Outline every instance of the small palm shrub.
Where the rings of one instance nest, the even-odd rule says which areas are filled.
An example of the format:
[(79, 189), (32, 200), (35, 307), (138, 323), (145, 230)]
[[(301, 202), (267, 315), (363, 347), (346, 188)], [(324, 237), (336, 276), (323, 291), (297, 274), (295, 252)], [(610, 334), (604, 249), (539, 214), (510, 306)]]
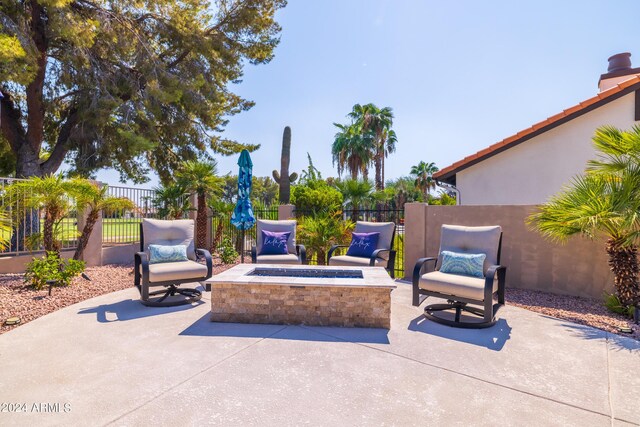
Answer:
[(51, 280), (56, 282), (56, 286), (68, 286), (73, 278), (80, 275), (85, 269), (85, 261), (70, 259), (62, 259), (56, 251), (48, 251), (44, 257), (38, 259), (34, 258), (27, 266), (25, 274), (25, 282), (29, 282), (31, 286), (37, 290), (43, 289), (47, 285), (47, 281)]
[(633, 318), (634, 312), (634, 306), (630, 305), (626, 305), (622, 304), (622, 303), (617, 295), (605, 293), (604, 298), (604, 303), (607, 309), (612, 312), (618, 314), (631, 318)]

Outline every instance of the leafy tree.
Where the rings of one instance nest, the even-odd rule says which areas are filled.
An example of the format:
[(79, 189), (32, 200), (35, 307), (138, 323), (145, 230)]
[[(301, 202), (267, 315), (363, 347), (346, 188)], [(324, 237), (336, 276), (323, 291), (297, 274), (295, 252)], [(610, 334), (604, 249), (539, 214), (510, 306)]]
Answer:
[(428, 195), (431, 190), (436, 188), (436, 184), (433, 176), (439, 169), (434, 162), (427, 163), (421, 160), (418, 165), (412, 166), (411, 169), (410, 174), (415, 176), (415, 186), (421, 190), (424, 196), (424, 201), (428, 200)]
[(303, 214), (307, 214), (323, 212), (330, 212), (339, 210), (343, 202), (343, 197), (339, 190), (330, 186), (323, 180), (318, 180), (296, 185), (292, 188), (291, 203), (296, 206), (296, 210)]
[(108, 193), (108, 186), (101, 186), (86, 179), (82, 178), (74, 178), (70, 180), (72, 195), (75, 200), (78, 212), (86, 212), (86, 219), (81, 233), (78, 239), (78, 243), (73, 258), (75, 260), (82, 260), (84, 250), (85, 250), (101, 211), (128, 210), (133, 210), (136, 206), (129, 198), (110, 196)]
[(599, 236), (607, 236), (606, 251), (609, 257), (609, 265), (614, 275), (616, 294), (623, 305), (640, 307), (640, 285), (638, 279), (639, 268), (637, 256), (640, 233), (640, 126), (635, 126), (629, 131), (622, 131), (613, 127), (604, 126), (596, 131), (593, 141), (596, 149), (599, 153), (599, 160), (590, 161), (585, 174), (575, 177), (572, 183), (541, 206), (528, 220), (543, 236), (555, 241), (565, 242), (569, 236), (580, 235), (593, 239)]
[(401, 177), (394, 180), (388, 181), (385, 190), (391, 192), (390, 202), (393, 204), (396, 209), (403, 209), (406, 202), (407, 203), (422, 200), (423, 194), (415, 185), (415, 180), (410, 177)]
[[(270, 177), (258, 177), (252, 176), (252, 185), (251, 200), (256, 206), (260, 204), (267, 207), (277, 204), (279, 188), (278, 184)], [(236, 186), (236, 193), (237, 191), (237, 184)], [(237, 183), (237, 176), (236, 181)]]
[(176, 173), (177, 184), (183, 188), (196, 194), (197, 198), (196, 239), (196, 247), (201, 248), (206, 248), (206, 236), (208, 219), (207, 204), (207, 197), (213, 195), (220, 196), (222, 193), (223, 179), (216, 176), (217, 172), (217, 163), (214, 159), (210, 161), (184, 161)]
[(375, 182), (376, 190), (383, 190), (385, 181), (384, 170), (384, 162), (386, 157), (395, 151), (395, 146), (397, 142), (397, 137), (392, 128), (394, 116), (391, 107), (385, 107), (381, 109), (375, 105), (370, 103), (365, 105), (358, 104), (354, 105), (352, 111), (348, 116), (352, 119), (357, 132), (365, 139), (372, 139), (373, 151), (373, 160), (375, 168)]
[(182, 219), (191, 209), (191, 205), (188, 191), (182, 186), (174, 183), (154, 188), (154, 197), (151, 201), (152, 206), (157, 210), (159, 217), (170, 219)]
[(0, 3), (0, 71), (1, 116), (0, 164), (6, 163), (9, 156), (15, 157), (15, 173), (17, 177), (42, 176), (54, 173), (66, 159), (80, 175), (88, 175), (101, 168), (116, 168), (124, 178), (142, 182), (149, 167), (157, 170), (163, 182), (168, 182), (182, 160), (195, 159), (207, 149), (223, 154), (256, 149), (258, 145), (243, 145), (219, 136), (230, 116), (250, 108), (254, 104), (231, 91), (232, 84), (241, 81), (244, 64), (267, 63), (272, 59), (280, 28), (274, 19), (275, 12), (286, 5), (286, 0), (155, 0), (139, 1), (117, 0), (5, 0)]

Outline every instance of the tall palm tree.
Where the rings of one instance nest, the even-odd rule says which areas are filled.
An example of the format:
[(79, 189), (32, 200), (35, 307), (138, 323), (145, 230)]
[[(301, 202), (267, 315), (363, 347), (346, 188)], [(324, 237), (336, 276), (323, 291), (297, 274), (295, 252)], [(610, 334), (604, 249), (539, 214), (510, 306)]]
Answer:
[(368, 179), (368, 167), (372, 160), (374, 148), (373, 139), (368, 135), (363, 135), (359, 132), (359, 128), (353, 124), (345, 125), (334, 123), (334, 125), (340, 130), (336, 133), (332, 147), (333, 166), (337, 165), (339, 177), (346, 170), (350, 175), (352, 179), (357, 179), (360, 174), (364, 179)]
[(623, 305), (636, 305), (636, 316), (640, 305), (640, 284), (638, 278), (639, 268), (637, 256), (640, 233), (640, 126), (636, 126), (629, 131), (622, 131), (612, 127), (602, 127), (597, 130), (593, 139), (594, 145), (599, 154), (599, 159), (590, 162), (584, 175), (576, 177), (571, 184), (540, 207), (538, 211), (529, 217), (528, 222), (544, 236), (552, 240), (563, 242), (571, 235), (581, 235), (592, 239), (599, 236), (607, 237), (606, 248), (618, 298)]
[(348, 115), (353, 121), (361, 135), (370, 134), (373, 139), (373, 160), (376, 172), (375, 179), (376, 190), (380, 191), (384, 189), (384, 161), (387, 156), (395, 151), (397, 139), (395, 132), (391, 129), (393, 124), (393, 114), (391, 107), (378, 108), (375, 104), (370, 103), (365, 105), (356, 104)]
[(81, 233), (78, 239), (78, 243), (74, 254), (73, 259), (82, 261), (84, 249), (85, 250), (101, 211), (128, 210), (135, 209), (135, 205), (129, 198), (110, 196), (108, 193), (108, 186), (102, 186), (83, 178), (73, 178), (70, 180), (71, 196), (75, 199), (78, 212), (86, 212), (86, 219)]
[(415, 186), (420, 189), (424, 196), (425, 202), (428, 198), (429, 190), (435, 189), (436, 185), (435, 181), (432, 175), (439, 171), (439, 169), (434, 162), (427, 163), (421, 160), (418, 165), (412, 166), (411, 169), (410, 174), (415, 176)]
[(196, 245), (200, 248), (206, 248), (206, 239), (208, 215), (206, 202), (208, 197), (214, 195), (218, 196), (222, 194), (224, 179), (217, 176), (217, 163), (215, 160), (203, 161), (189, 161), (185, 161), (176, 173), (177, 184), (197, 195), (196, 240)]

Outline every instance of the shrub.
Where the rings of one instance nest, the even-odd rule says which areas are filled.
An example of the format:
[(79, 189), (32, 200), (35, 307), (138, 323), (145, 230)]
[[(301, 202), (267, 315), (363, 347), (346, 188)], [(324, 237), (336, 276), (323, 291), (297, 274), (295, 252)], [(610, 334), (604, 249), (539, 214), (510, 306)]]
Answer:
[(607, 309), (612, 312), (631, 318), (633, 318), (634, 312), (634, 306), (630, 305), (623, 305), (617, 295), (605, 293), (604, 296), (604, 303)]
[(323, 180), (312, 181), (305, 184), (297, 185), (292, 188), (291, 203), (296, 206), (296, 210), (304, 213), (315, 212), (329, 212), (339, 210), (343, 202), (343, 197), (339, 190), (330, 186)]
[(47, 284), (47, 280), (54, 280), (57, 286), (68, 286), (73, 278), (80, 275), (84, 271), (85, 267), (84, 261), (69, 259), (63, 259), (54, 251), (50, 251), (44, 256), (38, 259), (34, 258), (27, 266), (25, 274), (25, 282), (30, 282), (33, 287), (37, 290), (43, 289)]
[(221, 240), (222, 241), (218, 248), (218, 253), (220, 257), (223, 264), (230, 264), (235, 263), (239, 255), (236, 251), (230, 239), (227, 237)]

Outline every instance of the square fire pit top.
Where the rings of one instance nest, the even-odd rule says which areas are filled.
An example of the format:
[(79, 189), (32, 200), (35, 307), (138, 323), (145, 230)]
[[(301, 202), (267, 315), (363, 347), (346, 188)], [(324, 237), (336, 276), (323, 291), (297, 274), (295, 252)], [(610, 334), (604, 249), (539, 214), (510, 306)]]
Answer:
[(385, 269), (381, 267), (348, 267), (296, 265), (247, 264), (240, 264), (210, 278), (205, 282), (214, 285), (218, 283), (231, 283), (241, 285), (267, 284), (272, 285), (295, 286), (371, 287), (395, 289), (396, 287), (394, 280), (390, 278)]

